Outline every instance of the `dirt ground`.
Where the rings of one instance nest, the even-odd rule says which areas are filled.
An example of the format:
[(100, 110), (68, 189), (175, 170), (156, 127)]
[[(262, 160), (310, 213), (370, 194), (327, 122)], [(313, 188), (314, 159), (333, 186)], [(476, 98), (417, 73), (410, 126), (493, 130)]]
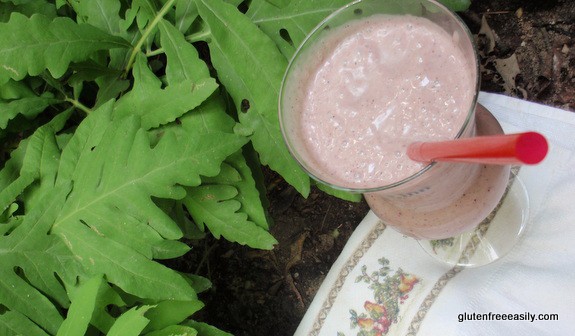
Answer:
[[(291, 187), (271, 172), (266, 172), (270, 213), (274, 223), (272, 232), (280, 244), (272, 251), (256, 251), (223, 241), (208, 240), (206, 246), (199, 249), (200, 255), (207, 257), (197, 271), (213, 280), (213, 288), (200, 296), (207, 305), (197, 317), (237, 336), (289, 335), (293, 334), (322, 281), (353, 231), (368, 211), (366, 203), (350, 203), (336, 199), (314, 189), (308, 199), (304, 199)], [(477, 38), (482, 70), (482, 90), (492, 92), (504, 92), (508, 95), (575, 111), (575, 2), (571, 0), (475, 0), (469, 10), (460, 14)], [(197, 261), (191, 254), (189, 263), (197, 265)]]

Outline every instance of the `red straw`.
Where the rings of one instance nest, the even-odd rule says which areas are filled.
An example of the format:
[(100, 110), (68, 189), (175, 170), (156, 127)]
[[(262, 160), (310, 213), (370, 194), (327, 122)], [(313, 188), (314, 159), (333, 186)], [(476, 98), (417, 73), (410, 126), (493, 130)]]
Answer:
[(548, 151), (548, 143), (544, 136), (535, 132), (527, 132), (525, 133), (490, 136), (484, 136), (468, 138), (462, 138), (448, 141), (434, 142), (417, 142), (412, 144), (408, 147), (407, 154), (412, 160), (423, 162), (441, 161), (464, 162), (492, 164), (536, 164), (542, 161), (545, 157)]

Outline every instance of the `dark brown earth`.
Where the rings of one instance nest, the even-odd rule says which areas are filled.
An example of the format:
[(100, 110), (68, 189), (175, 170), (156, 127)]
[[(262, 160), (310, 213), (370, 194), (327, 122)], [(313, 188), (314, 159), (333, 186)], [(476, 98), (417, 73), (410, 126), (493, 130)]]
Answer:
[[(304, 199), (290, 186), (271, 172), (266, 172), (266, 181), (270, 203), (270, 214), (274, 222), (272, 232), (280, 244), (272, 251), (257, 251), (224, 241), (206, 240), (206, 246), (198, 248), (198, 255), (190, 254), (189, 265), (198, 265), (198, 259), (202, 256), (206, 257), (197, 271), (212, 280), (213, 288), (200, 296), (207, 305), (197, 317), (237, 336), (249, 335), (256, 336), (270, 335), (281, 336), (293, 334), (322, 281), (353, 231), (369, 209), (365, 203), (350, 203), (336, 199), (314, 189), (308, 199)], [(500, 93), (575, 111), (575, 0), (475, 0), (469, 10), (460, 14), (477, 38), (482, 70), (482, 90)]]

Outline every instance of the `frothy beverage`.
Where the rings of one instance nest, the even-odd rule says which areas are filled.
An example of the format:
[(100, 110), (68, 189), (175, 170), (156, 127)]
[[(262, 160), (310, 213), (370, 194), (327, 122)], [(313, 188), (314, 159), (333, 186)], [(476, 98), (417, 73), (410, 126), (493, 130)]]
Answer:
[[(294, 104), (299, 105), (301, 128), (301, 133), (307, 148), (317, 165), (322, 167), (322, 179), (337, 185), (353, 188), (373, 188), (396, 182), (412, 175), (423, 168), (424, 164), (412, 161), (406, 155), (406, 146), (415, 141), (444, 140), (454, 138), (464, 123), (474, 99), (475, 76), (471, 66), (453, 40), (444, 30), (427, 19), (413, 16), (397, 16), (375, 15), (366, 19), (354, 21), (333, 31), (318, 44), (314, 58), (305, 73), (309, 78), (302, 78), (300, 92), (306, 94), (296, 95)], [(454, 74), (453, 69), (465, 69), (469, 71)]]
[(407, 146), (416, 141), (440, 141), (465, 136), (502, 133), (496, 121), (486, 113), (481, 122), (475, 123), (476, 66), (458, 44), (463, 36), (448, 33), (441, 27), (426, 18), (408, 15), (388, 15), (378, 14), (331, 29), (309, 50), (294, 69), (291, 80), (284, 83), (283, 113), (292, 115), (293, 122), (284, 120), (282, 125), (292, 149), (296, 146), (300, 162), (317, 178), (338, 187), (364, 191), (371, 208), (379, 217), (405, 234), (421, 238), (437, 239), (453, 236), (478, 224), (496, 205), (504, 190), (508, 176), (508, 167), (445, 163), (430, 165), (410, 160), (406, 153)]

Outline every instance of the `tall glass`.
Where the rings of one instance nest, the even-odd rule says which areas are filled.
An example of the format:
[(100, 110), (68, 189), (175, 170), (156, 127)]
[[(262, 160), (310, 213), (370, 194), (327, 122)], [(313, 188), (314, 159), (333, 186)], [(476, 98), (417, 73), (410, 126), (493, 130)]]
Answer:
[[(418, 239), (425, 250), (435, 257), (451, 264), (469, 266), (483, 265), (498, 259), (509, 251), (523, 231), (526, 217), (526, 194), (520, 182), (509, 183), (511, 166), (456, 163), (430, 163), (408, 176), (384, 185), (370, 185), (352, 186), (333, 177), (308, 148), (302, 129), (301, 108), (298, 95), (306, 94), (306, 80), (310, 75), (310, 65), (320, 52), (325, 37), (336, 28), (354, 21), (381, 14), (397, 16), (414, 16), (428, 19), (447, 32), (469, 63), (468, 67), (453, 70), (452, 76), (459, 76), (462, 70), (470, 73), (475, 82), (471, 91), (472, 98), (466, 110), (464, 121), (455, 127), (459, 129), (455, 138), (504, 133), (497, 121), (485, 108), (476, 104), (479, 89), (478, 60), (471, 34), (458, 16), (434, 0), (358, 0), (336, 11), (319, 24), (307, 37), (297, 50), (288, 67), (282, 85), (279, 104), (280, 122), (285, 141), (292, 155), (311, 177), (334, 188), (357, 193), (363, 193), (373, 212), (387, 225), (404, 234)], [(501, 209), (504, 196), (508, 200), (504, 218), (495, 216), (493, 212)], [(397, 88), (381, 86), (381, 90), (393, 90)], [(427, 110), (421, 113), (433, 114), (438, 111)]]

